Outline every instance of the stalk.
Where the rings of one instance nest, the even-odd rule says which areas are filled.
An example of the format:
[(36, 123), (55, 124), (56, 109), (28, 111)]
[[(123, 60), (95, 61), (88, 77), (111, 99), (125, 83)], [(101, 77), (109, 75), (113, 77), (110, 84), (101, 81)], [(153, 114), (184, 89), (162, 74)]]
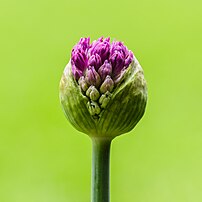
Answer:
[(91, 202), (109, 202), (110, 200), (110, 148), (112, 139), (100, 137), (93, 137), (92, 140), (92, 191)]

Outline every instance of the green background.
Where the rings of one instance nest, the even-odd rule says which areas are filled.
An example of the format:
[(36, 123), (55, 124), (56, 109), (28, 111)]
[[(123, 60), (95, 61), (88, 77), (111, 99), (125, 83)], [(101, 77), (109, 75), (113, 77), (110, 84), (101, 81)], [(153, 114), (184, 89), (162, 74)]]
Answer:
[(87, 136), (76, 131), (67, 121), (61, 109), (58, 96), (58, 85), (64, 68), (70, 57), (70, 53), (73, 46), (82, 36), (89, 36), (94, 40), (101, 36), (109, 36), (113, 39), (121, 40), (132, 50), (143, 67), (148, 84), (149, 98), (146, 112), (143, 118), (133, 131), (114, 140), (111, 155), (111, 202), (202, 202), (202, 76), (202, 0), (164, 0), (112, 1), (108, 0), (98, 1), (92, 0), (84, 1), (80, 0), (68, 1), (37, 0), (33, 1), (18, 0), (0, 0), (0, 66), (1, 70), (0, 91), (0, 202), (90, 202), (91, 152), (91, 141)]

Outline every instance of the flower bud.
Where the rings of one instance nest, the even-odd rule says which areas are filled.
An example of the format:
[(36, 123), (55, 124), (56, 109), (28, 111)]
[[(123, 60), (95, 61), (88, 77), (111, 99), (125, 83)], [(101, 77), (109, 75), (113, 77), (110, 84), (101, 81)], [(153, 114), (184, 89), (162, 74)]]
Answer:
[(97, 54), (90, 56), (90, 57), (88, 61), (88, 66), (94, 66), (97, 71), (98, 69), (101, 65), (102, 64), (101, 57)]
[(72, 64), (72, 72), (75, 78), (78, 79), (82, 77), (83, 73), (83, 71), (79, 69), (78, 70), (74, 64)]
[(103, 37), (102, 37), (97, 40), (98, 41), (93, 42), (91, 48), (90, 47), (89, 52), (91, 55), (95, 55), (98, 54), (100, 57), (103, 63), (109, 56), (110, 52), (110, 38), (103, 39)]
[(81, 76), (78, 81), (78, 83), (83, 91), (86, 91), (88, 89), (88, 85), (86, 81), (84, 76)]
[(101, 108), (105, 108), (110, 100), (111, 96), (112, 96), (110, 92), (108, 90), (104, 95), (103, 93), (99, 100), (99, 105), (100, 103)]
[(83, 73), (87, 66), (88, 61), (87, 57), (86, 52), (88, 49), (90, 44), (90, 38), (81, 38), (79, 42), (72, 50), (71, 56), (72, 72), (74, 76), (77, 80), (83, 75)]
[[(90, 43), (90, 37), (86, 38), (81, 38), (78, 44), (83, 48), (81, 49), (85, 51), (88, 50)], [(78, 47), (77, 45), (76, 47)]]
[(128, 67), (130, 63), (131, 63), (133, 59), (133, 55), (132, 51), (129, 51), (129, 52), (125, 60), (125, 67)]
[(98, 119), (97, 118), (97, 116), (95, 118), (95, 114), (96, 115), (98, 115), (100, 112), (100, 108), (98, 104), (94, 101), (90, 101), (92, 102), (88, 102), (87, 105), (89, 111), (92, 116), (94, 116), (94, 118)]
[(101, 83), (101, 79), (98, 73), (96, 72), (94, 67), (89, 66), (86, 70), (86, 74), (85, 72), (86, 76), (85, 74), (86, 81), (89, 85), (93, 85), (97, 87), (99, 87), (100, 83)]
[(113, 41), (110, 48), (110, 55), (112, 55), (116, 52), (122, 53), (120, 54), (124, 56), (122, 57), (126, 57), (127, 56), (129, 51), (128, 50), (126, 46), (124, 46), (123, 42), (117, 41)]
[(79, 50), (74, 50), (76, 51), (72, 52), (72, 64), (76, 66), (74, 67), (78, 67), (76, 68), (82, 71), (86, 68), (87, 64), (87, 58), (84, 52), (85, 51)]
[(112, 91), (114, 87), (114, 82), (109, 75), (105, 78), (105, 79), (100, 88), (100, 92), (104, 94), (104, 93), (108, 92), (106, 91), (112, 92)]
[(92, 101), (96, 101), (100, 96), (100, 95), (99, 91), (94, 87), (96, 86), (90, 86), (86, 92), (86, 94)]
[(111, 75), (112, 71), (112, 65), (107, 61), (109, 60), (105, 60), (103, 65), (98, 69), (98, 72), (101, 77), (102, 81), (104, 80), (107, 75)]
[(117, 51), (115, 51), (115, 53), (110, 57), (110, 61), (112, 65), (113, 69), (113, 73), (114, 77), (118, 76), (123, 68), (124, 68), (125, 59), (122, 53)]
[(146, 82), (144, 78), (143, 71), (139, 63), (131, 51), (121, 42), (114, 41), (110, 45), (110, 38), (103, 39), (103, 37), (90, 44), (89, 38), (82, 38), (77, 45), (73, 48), (71, 60), (65, 68), (60, 84), (60, 99), (65, 115), (75, 128), (91, 136), (102, 137), (108, 137), (113, 138), (124, 133), (128, 132), (134, 128), (143, 115), (145, 110), (147, 99), (147, 91)]

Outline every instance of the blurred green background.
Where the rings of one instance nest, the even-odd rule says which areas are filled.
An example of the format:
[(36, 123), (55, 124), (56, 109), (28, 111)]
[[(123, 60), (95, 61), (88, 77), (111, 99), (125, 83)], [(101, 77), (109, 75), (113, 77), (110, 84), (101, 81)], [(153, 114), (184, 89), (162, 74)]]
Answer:
[(202, 196), (202, 60), (202, 1), (198, 0), (156, 0), (152, 1), (144, 0), (133, 1), (129, 0), (120, 1), (108, 0), (99, 1), (91, 0), (86, 1), (78, 0), (71, 1), (67, 0), (54, 1), (42, 0), (29, 1), (21, 0), (1, 0), (0, 13), (0, 66), (1, 70), (0, 89), (1, 94), (0, 117), (0, 202), (90, 202), (91, 164), (91, 141), (87, 136), (76, 131), (66, 120), (61, 109), (58, 97), (58, 84), (64, 68), (70, 57), (70, 53), (73, 46), (82, 36), (90, 36), (93, 40), (103, 36), (123, 41), (133, 51), (143, 67), (148, 84), (149, 98), (145, 116), (133, 131), (114, 140), (111, 155), (111, 202), (202, 202)]

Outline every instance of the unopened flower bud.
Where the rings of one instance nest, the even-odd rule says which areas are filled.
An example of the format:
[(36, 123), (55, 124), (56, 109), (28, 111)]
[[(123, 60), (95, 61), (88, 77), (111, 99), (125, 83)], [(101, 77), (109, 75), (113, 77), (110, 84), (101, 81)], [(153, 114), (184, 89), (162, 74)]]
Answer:
[(75, 65), (76, 68), (82, 71), (85, 70), (86, 66), (87, 68), (87, 57), (84, 51), (79, 49), (78, 50), (72, 51), (72, 64)]
[(105, 60), (103, 65), (98, 69), (98, 72), (101, 77), (102, 80), (104, 80), (107, 75), (111, 75), (112, 71), (112, 65), (107, 61), (109, 60)]
[(96, 71), (94, 67), (89, 66), (86, 70), (85, 77), (86, 81), (89, 85), (93, 85), (97, 87), (99, 87), (100, 83), (101, 83), (101, 79), (99, 75)]
[(124, 46), (123, 42), (117, 41), (113, 41), (110, 48), (110, 55), (112, 55), (116, 52), (120, 52), (123, 56), (125, 58), (128, 54), (129, 51), (126, 46)]
[(84, 77), (85, 76), (81, 76), (78, 81), (78, 83), (83, 91), (86, 91), (88, 89), (88, 85)]
[(103, 93), (99, 100), (99, 105), (100, 103), (101, 108), (105, 108), (109, 102), (112, 95), (108, 90), (104, 95)]
[(99, 100), (100, 94), (98, 90), (97, 90), (95, 86), (90, 86), (86, 92), (86, 94), (91, 100), (96, 101), (98, 98)]
[(97, 54), (90, 56), (89, 60), (88, 61), (88, 66), (94, 66), (94, 67), (97, 71), (98, 69), (101, 65), (102, 64), (101, 57)]
[(109, 57), (110, 51), (110, 38), (103, 39), (103, 37), (100, 38), (96, 41), (93, 42), (91, 48), (90, 47), (89, 52), (91, 55), (95, 55), (98, 54), (101, 58), (102, 62), (103, 62)]
[(82, 77), (83, 73), (83, 71), (77, 68), (76, 67), (73, 63), (72, 66), (72, 72), (76, 80), (77, 78), (77, 80)]
[(88, 101), (87, 106), (89, 111), (92, 116), (97, 115), (100, 113), (100, 108), (97, 102), (93, 101), (89, 102)]
[(73, 48), (71, 60), (66, 67), (60, 83), (60, 98), (62, 106), (67, 117), (74, 127), (90, 136), (103, 137), (108, 137), (113, 138), (124, 133), (128, 132), (134, 128), (143, 115), (145, 110), (147, 99), (147, 88), (142, 69), (139, 63), (132, 52), (121, 42), (114, 41), (111, 45), (109, 38), (104, 39), (103, 37), (90, 44), (89, 38), (82, 38), (77, 45)]
[(81, 49), (85, 51), (88, 50), (90, 43), (90, 37), (86, 38), (81, 38), (78, 44), (83, 48)]
[(115, 51), (115, 53), (110, 57), (110, 61), (112, 65), (113, 69), (113, 73), (114, 77), (115, 77), (120, 74), (121, 71), (124, 67), (125, 59), (122, 53), (117, 51)]
[(104, 93), (108, 92), (106, 91), (112, 92), (112, 91), (114, 87), (114, 82), (109, 75), (105, 78), (105, 79), (100, 88), (100, 92), (104, 94)]
[(132, 61), (134, 56), (133, 55), (132, 51), (129, 51), (129, 52), (125, 60), (125, 67), (128, 67)]

